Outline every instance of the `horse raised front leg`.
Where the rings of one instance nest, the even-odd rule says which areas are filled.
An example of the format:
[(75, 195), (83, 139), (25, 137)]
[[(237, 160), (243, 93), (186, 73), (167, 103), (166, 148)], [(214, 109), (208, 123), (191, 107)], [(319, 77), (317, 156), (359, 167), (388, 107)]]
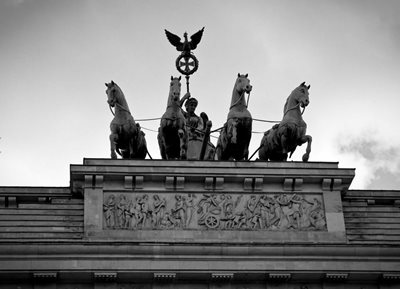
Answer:
[(111, 133), (109, 137), (110, 141), (111, 157), (113, 159), (117, 159), (116, 148), (116, 144), (118, 139), (118, 135), (115, 133)]
[(307, 145), (306, 152), (303, 156), (302, 158), (303, 162), (307, 162), (309, 159), (309, 157), (311, 150), (312, 137), (310, 135), (306, 135), (301, 138), (301, 144), (307, 142)]

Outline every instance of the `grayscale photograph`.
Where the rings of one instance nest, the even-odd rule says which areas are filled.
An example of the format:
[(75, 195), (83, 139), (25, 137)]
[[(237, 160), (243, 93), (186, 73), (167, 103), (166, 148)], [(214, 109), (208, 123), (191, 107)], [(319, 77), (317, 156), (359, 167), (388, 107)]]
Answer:
[(249, 0), (203, 0), (114, 0), (0, 0), (0, 77), (2, 85), (0, 112), (0, 289), (376, 289), (400, 289), (400, 134), (395, 125), (400, 122), (400, 0)]

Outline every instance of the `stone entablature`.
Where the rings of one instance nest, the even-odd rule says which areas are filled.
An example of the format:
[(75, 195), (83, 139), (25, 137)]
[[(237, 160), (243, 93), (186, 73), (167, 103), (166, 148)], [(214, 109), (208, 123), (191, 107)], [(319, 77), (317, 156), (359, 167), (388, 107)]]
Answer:
[(71, 165), (71, 184), (74, 192), (83, 192), (85, 201), (85, 237), (91, 240), (102, 239), (129, 240), (151, 240), (157, 242), (187, 242), (193, 240), (204, 242), (232, 243), (243, 242), (280, 242), (278, 241), (320, 243), (346, 242), (343, 214), (340, 193), (347, 189), (354, 175), (354, 169), (339, 169), (337, 163), (292, 163), (187, 161), (119, 160), (84, 159), (84, 165)]
[[(340, 191), (348, 189), (354, 176), (354, 169), (348, 169), (338, 168), (338, 162), (310, 162), (306, 163), (300, 162), (261, 162), (198, 161), (140, 160), (84, 159), (83, 165), (71, 165), (71, 184), (73, 192), (83, 192), (83, 188), (101, 188), (105, 190), (144, 191), (177, 191), (192, 192), (206, 191), (249, 192), (255, 191), (259, 192), (302, 191), (318, 192), (325, 191)], [(308, 186), (304, 190), (304, 185)]]

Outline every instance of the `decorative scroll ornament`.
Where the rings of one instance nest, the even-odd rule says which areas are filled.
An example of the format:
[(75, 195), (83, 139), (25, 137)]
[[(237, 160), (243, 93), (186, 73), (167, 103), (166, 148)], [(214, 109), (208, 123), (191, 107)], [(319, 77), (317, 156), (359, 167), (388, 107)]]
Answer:
[(168, 40), (177, 50), (181, 52), (181, 54), (176, 60), (176, 67), (179, 72), (186, 76), (186, 80), (187, 88), (187, 92), (189, 92), (189, 76), (195, 72), (196, 72), (199, 66), (199, 62), (192, 52), (192, 50), (195, 50), (197, 46), (200, 42), (204, 31), (204, 26), (203, 28), (191, 36), (189, 42), (187, 32), (184, 33), (184, 41), (182, 41), (180, 37), (166, 30), (165, 31)]

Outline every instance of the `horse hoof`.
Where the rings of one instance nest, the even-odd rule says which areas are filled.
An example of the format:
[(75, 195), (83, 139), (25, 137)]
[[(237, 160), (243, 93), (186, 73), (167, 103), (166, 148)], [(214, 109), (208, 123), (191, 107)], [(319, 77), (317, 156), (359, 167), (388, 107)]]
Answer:
[(303, 162), (308, 162), (309, 158), (309, 154), (304, 154), (302, 158)]

